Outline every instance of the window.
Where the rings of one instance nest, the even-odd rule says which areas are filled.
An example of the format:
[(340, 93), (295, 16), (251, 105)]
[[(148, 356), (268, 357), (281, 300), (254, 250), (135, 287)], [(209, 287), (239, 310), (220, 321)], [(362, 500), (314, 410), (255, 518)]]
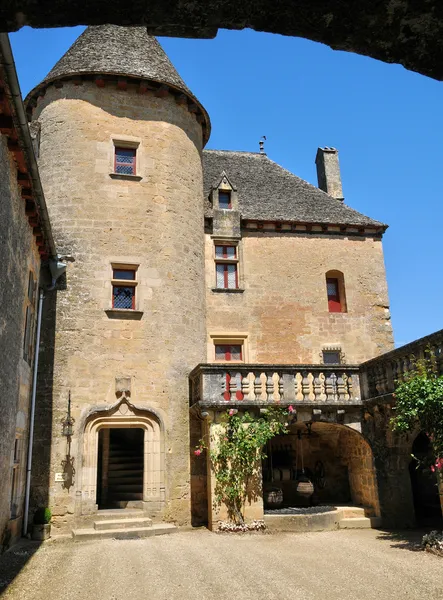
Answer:
[(238, 265), (237, 248), (236, 246), (222, 245), (215, 245), (215, 252), (216, 278), (216, 288), (223, 289), (238, 289)]
[(19, 437), (16, 437), (12, 456), (11, 477), (10, 504), (10, 510), (11, 518), (15, 518), (18, 516), (19, 502), (18, 498), (19, 478), (19, 474), (21, 454), (21, 441)]
[(329, 271), (326, 275), (326, 285), (327, 291), (328, 309), (330, 313), (342, 313), (347, 312), (346, 306), (345, 291), (344, 278), (342, 273), (338, 271)]
[(232, 209), (231, 195), (231, 191), (219, 191), (218, 197), (219, 199), (219, 208), (222, 209)]
[[(215, 361), (226, 362), (244, 362), (244, 353), (243, 340), (233, 343), (220, 343), (214, 340), (215, 356)], [(222, 397), (228, 402), (231, 398), (230, 388), (232, 375), (229, 373), (225, 373), (225, 390)], [(243, 400), (243, 394), (241, 390), (237, 389), (234, 397), (238, 400)]]
[(116, 174), (131, 175), (136, 175), (136, 148), (131, 148), (115, 147), (114, 164), (114, 171)]
[(33, 357), (35, 315), (36, 284), (32, 271), (30, 271), (28, 279), (28, 287), (26, 300), (25, 304), (26, 308), (25, 317), (25, 326), (23, 346), (23, 357), (30, 365)]
[(137, 266), (119, 266), (113, 265), (112, 292), (112, 308), (117, 309), (122, 309), (135, 310), (136, 306), (135, 297), (137, 283), (136, 278)]
[(340, 350), (323, 350), (322, 355), (323, 353), (323, 363), (326, 365), (336, 365), (341, 364), (341, 354)]
[(243, 349), (242, 344), (215, 344), (215, 360), (220, 361), (243, 361)]

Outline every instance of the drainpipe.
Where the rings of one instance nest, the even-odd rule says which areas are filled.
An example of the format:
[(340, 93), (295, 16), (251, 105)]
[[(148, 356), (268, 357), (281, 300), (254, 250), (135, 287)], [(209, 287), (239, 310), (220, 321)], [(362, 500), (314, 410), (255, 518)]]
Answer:
[(31, 479), (32, 460), (33, 450), (34, 424), (37, 379), (40, 343), (41, 324), (44, 295), (42, 288), (39, 295), (36, 340), (32, 387), (30, 418), (28, 446), (28, 453), (26, 477), (25, 498), (24, 506), (23, 529), (23, 535), (27, 535), (29, 512), (30, 489)]

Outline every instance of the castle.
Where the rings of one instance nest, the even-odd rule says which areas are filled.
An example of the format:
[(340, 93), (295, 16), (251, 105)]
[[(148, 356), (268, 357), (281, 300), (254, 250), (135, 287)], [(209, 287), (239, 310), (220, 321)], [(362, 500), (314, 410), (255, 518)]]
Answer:
[[(3, 249), (8, 278), (19, 280), (14, 294), (25, 299), (15, 308), (2, 298), (1, 310), (15, 343), (0, 345), (6, 362), (4, 388), (16, 401), (3, 416), (3, 456), (13, 456), (1, 465), (3, 478), (14, 478), (1, 499), (2, 530), (16, 537), (27, 525), (28, 507), (49, 506), (58, 532), (89, 528), (102, 510), (129, 508), (156, 522), (215, 526), (220, 516), (212, 506), (214, 478), (206, 461), (197, 459), (193, 451), (201, 437), (216, 430), (227, 407), (256, 412), (270, 404), (293, 405), (298, 416), (291, 430), (296, 440), (308, 429), (304, 459), (314, 476), (319, 461), (329, 483), (317, 491), (322, 503), (351, 503), (364, 508), (366, 517), (387, 523), (413, 523), (414, 509), (409, 473), (381, 472), (371, 440), (382, 437), (387, 454), (407, 468), (410, 444), (390, 439), (386, 430), (391, 392), (376, 357), (394, 349), (382, 248), (386, 225), (356, 212), (344, 202), (337, 151), (331, 147), (317, 149), (318, 189), (274, 163), (265, 153), (204, 150), (212, 128), (206, 110), (186, 86), (156, 40), (142, 27), (103, 26), (88, 28), (24, 101), (29, 128), (22, 122), (6, 40), (2, 39), (2, 163), (8, 167), (9, 224), (23, 256), (19, 260), (10, 246)], [(296, 441), (274, 440), (283, 493), (290, 498)], [(248, 518), (263, 518), (263, 500), (258, 496), (247, 508)], [(25, 458), (31, 418), (34, 422), (32, 452)], [(370, 406), (365, 400), (385, 395), (383, 408)]]

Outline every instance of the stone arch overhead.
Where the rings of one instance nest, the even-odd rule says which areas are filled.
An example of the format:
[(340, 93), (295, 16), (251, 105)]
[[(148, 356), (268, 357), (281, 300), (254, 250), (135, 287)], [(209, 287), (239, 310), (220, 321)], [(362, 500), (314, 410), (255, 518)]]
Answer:
[(363, 505), (371, 509), (373, 514), (369, 516), (380, 516), (380, 505), (374, 455), (373, 449), (369, 439), (359, 431), (349, 424), (340, 423), (322, 420), (312, 422), (312, 429), (315, 433), (316, 427), (320, 436), (322, 435), (321, 429), (325, 434), (328, 428), (332, 431), (338, 431), (337, 442), (337, 450), (340, 454), (346, 452), (346, 462), (349, 469), (349, 480), (353, 502), (359, 505)]
[(312, 0), (282, 0), (277, 3), (272, 0), (225, 0), (221, 8), (221, 0), (201, 0), (167, 3), (162, 0), (147, 0), (143, 2), (132, 0), (122, 3), (112, 0), (93, 0), (87, 3), (80, 3), (76, 0), (54, 0), (47, 11), (47, 0), (13, 0), (0, 6), (0, 31), (14, 31), (25, 25), (36, 27), (113, 24), (120, 25), (146, 25), (150, 34), (194, 38), (214, 38), (220, 28), (239, 30), (245, 28), (291, 36), (301, 37), (326, 44), (334, 49), (354, 52), (390, 63), (398, 63), (409, 69), (437, 79), (443, 79), (443, 46), (440, 39), (443, 26), (443, 10), (440, 0), (429, 0), (425, 2), (397, 2), (394, 7), (390, 0), (375, 3), (370, 0), (361, 0), (357, 9), (353, 0), (333, 0), (312, 2)]
[(83, 412), (79, 425), (78, 452), (78, 475), (77, 496), (81, 503), (76, 512), (82, 514), (94, 513), (97, 509), (96, 499), (97, 495), (97, 478), (98, 434), (102, 428), (140, 428), (144, 430), (144, 461), (143, 484), (143, 500), (145, 507), (153, 506), (157, 508), (165, 501), (165, 434), (164, 419), (158, 410), (145, 405), (135, 405), (124, 396), (113, 405), (99, 405)]

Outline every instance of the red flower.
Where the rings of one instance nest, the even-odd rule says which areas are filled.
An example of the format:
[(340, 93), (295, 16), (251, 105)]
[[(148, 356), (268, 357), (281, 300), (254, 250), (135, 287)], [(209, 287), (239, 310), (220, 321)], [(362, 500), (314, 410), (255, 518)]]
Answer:
[(291, 413), (295, 412), (295, 410), (293, 406), (291, 404), (288, 408), (288, 412)]
[(194, 454), (197, 456), (201, 456), (199, 455), (203, 452), (202, 451), (199, 447), (199, 449), (196, 449), (194, 452)]

